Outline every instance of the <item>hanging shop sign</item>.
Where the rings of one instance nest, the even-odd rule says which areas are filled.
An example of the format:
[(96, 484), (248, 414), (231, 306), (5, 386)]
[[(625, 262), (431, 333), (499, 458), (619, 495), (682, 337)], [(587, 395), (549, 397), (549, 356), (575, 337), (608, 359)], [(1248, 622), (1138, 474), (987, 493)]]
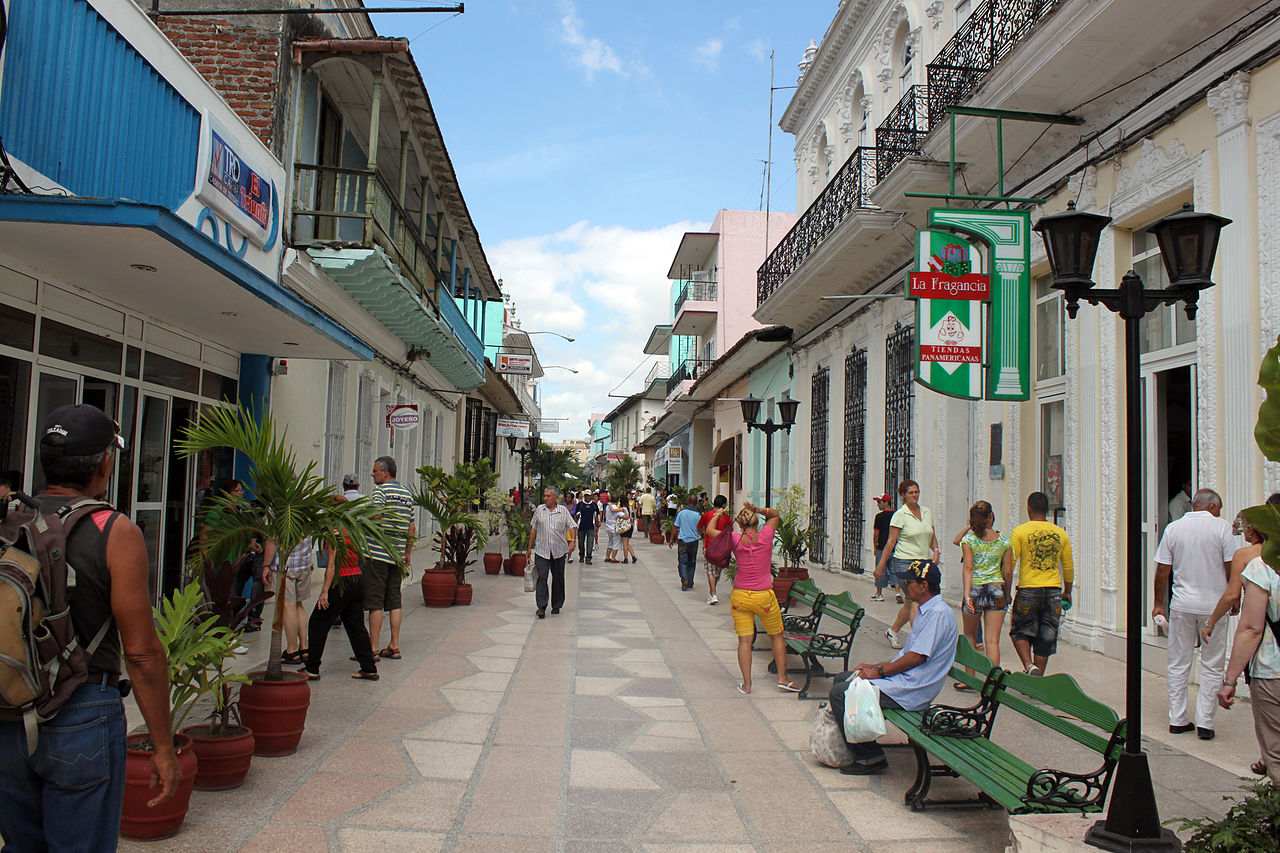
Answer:
[(401, 403), (386, 405), (385, 418), (386, 428), (393, 430), (410, 430), (416, 428), (421, 423), (421, 418), (418, 404)]
[(929, 211), (928, 224), (934, 230), (948, 229), (968, 236), (971, 246), (983, 245), (985, 252), (971, 253), (971, 257), (985, 256), (986, 270), (975, 268), (970, 272), (988, 272), (990, 276), (990, 299), (985, 324), (982, 395), (986, 400), (1023, 401), (1030, 399), (1031, 383), (1031, 352), (1030, 329), (1031, 319), (1030, 212), (1011, 210), (934, 208)]
[(990, 291), (989, 280), (983, 269), (983, 255), (974, 244), (952, 232), (923, 230), (918, 233), (916, 268), (910, 275), (906, 295), (915, 300), (916, 357), (915, 378), (917, 382), (939, 393), (959, 398), (975, 400), (983, 397), (984, 316), (986, 308), (985, 301)]
[[(239, 144), (232, 133), (210, 115), (205, 122), (203, 180), (199, 186), (198, 198), (221, 217), (227, 228), (234, 228), (258, 247), (265, 247), (276, 242), (273, 238), (277, 227), (279, 201), (275, 196), (275, 185), (269, 173), (269, 164), (262, 163), (256, 152)], [(226, 238), (228, 249), (240, 255), (235, 242), (228, 231)], [(205, 224), (201, 221), (197, 227), (204, 228)], [(216, 223), (211, 226), (217, 232)]]
[(526, 375), (533, 375), (533, 356), (529, 354), (507, 353), (498, 352), (496, 369), (497, 373)]
[(504, 437), (509, 436), (519, 438), (527, 438), (530, 434), (530, 422), (525, 419), (499, 417), (496, 421), (495, 434), (499, 437)]
[(559, 433), (559, 422), (554, 420), (540, 420), (538, 423), (538, 432), (543, 434), (550, 433)]

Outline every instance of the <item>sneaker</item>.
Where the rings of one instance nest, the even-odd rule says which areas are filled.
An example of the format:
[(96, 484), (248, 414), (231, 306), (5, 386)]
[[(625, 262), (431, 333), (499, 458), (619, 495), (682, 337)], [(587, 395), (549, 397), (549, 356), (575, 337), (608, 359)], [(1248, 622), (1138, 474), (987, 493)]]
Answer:
[(711, 605), (718, 605), (719, 601), (718, 596), (713, 594), (709, 599), (708, 603)]
[(897, 603), (901, 604), (905, 602), (903, 592), (899, 591), (895, 593), (895, 598)]
[(1033, 677), (1039, 677), (1043, 674), (1039, 667), (1033, 664), (1029, 664), (1025, 670), (1026, 674)]
[(233, 649), (233, 653), (237, 655), (243, 655), (249, 653), (249, 648), (242, 644), (237, 646)]
[(898, 635), (891, 629), (886, 629), (884, 634), (892, 649), (898, 650), (902, 649), (902, 643)]
[(885, 599), (882, 593), (877, 592), (870, 597), (870, 600), (876, 602), (883, 602)]

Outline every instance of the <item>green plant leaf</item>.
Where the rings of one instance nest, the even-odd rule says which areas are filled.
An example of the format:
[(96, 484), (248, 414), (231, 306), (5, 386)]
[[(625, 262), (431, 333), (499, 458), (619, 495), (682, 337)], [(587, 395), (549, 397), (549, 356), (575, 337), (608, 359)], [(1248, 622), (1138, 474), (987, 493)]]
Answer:
[(1265, 391), (1267, 395), (1259, 410), (1259, 415), (1255, 431), (1255, 440), (1259, 448), (1267, 459), (1274, 462), (1280, 462), (1280, 339), (1264, 356), (1259, 371), (1258, 383)]
[(1262, 546), (1262, 559), (1274, 570), (1280, 573), (1280, 506), (1269, 504), (1263, 504), (1242, 510), (1241, 515), (1246, 524), (1266, 536), (1266, 540)]

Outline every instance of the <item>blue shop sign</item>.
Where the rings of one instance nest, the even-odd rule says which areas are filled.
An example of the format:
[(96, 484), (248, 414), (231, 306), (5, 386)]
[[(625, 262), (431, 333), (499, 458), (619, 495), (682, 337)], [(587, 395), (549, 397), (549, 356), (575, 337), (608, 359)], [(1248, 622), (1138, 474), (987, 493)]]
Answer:
[(211, 131), (212, 135), (210, 170), (208, 176), (208, 184), (263, 229), (267, 229), (270, 223), (271, 189), (269, 180), (252, 169), (227, 143), (216, 131)]

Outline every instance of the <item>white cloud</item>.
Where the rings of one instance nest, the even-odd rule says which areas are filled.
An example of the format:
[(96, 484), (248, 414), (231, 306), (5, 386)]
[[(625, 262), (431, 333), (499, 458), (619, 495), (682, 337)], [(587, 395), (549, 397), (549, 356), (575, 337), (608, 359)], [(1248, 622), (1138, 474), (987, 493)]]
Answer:
[(643, 355), (642, 348), (654, 324), (670, 322), (670, 285), (665, 275), (684, 231), (705, 230), (706, 223), (683, 221), (651, 229), (597, 225), (583, 220), (557, 232), (503, 241), (487, 250), (492, 265), (515, 304), (517, 317), (525, 330), (552, 330), (576, 337), (573, 345), (548, 335), (533, 338), (543, 364), (564, 364), (581, 371), (576, 375), (553, 369), (542, 382), (544, 416), (562, 418), (562, 433), (567, 437), (583, 435), (590, 412), (609, 412), (622, 400), (608, 396), (610, 392), (623, 395), (638, 391), (653, 357)]
[(583, 23), (572, 0), (564, 0), (561, 5), (561, 39), (565, 44), (574, 49), (576, 60), (586, 71), (589, 80), (599, 71), (612, 72), (627, 77), (627, 72), (615, 51), (600, 38), (586, 35), (583, 29)]
[(768, 59), (769, 53), (769, 46), (763, 39), (757, 38), (752, 40), (747, 44), (746, 48), (749, 54), (758, 62), (762, 62)]
[(716, 70), (719, 66), (719, 61), (724, 45), (723, 40), (717, 37), (713, 37), (706, 40), (695, 49), (695, 62), (711, 70)]

